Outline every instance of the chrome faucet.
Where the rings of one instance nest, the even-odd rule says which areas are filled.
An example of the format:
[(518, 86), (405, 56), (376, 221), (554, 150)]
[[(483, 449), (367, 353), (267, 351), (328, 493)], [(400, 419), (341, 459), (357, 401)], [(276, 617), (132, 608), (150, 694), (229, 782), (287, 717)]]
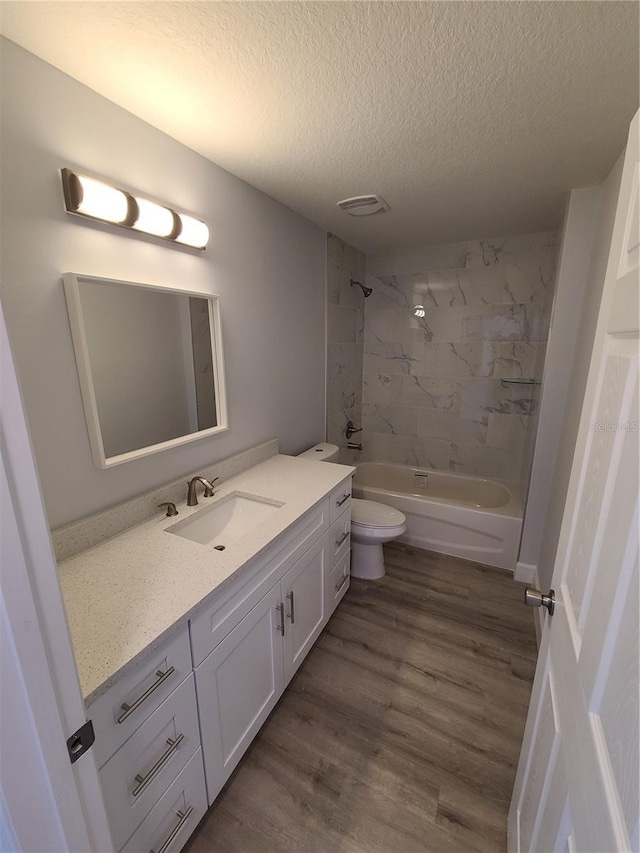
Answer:
[(195, 476), (187, 483), (188, 489), (187, 502), (187, 506), (191, 507), (199, 505), (198, 504), (196, 489), (197, 482), (201, 482), (205, 487), (204, 496), (206, 498), (214, 496), (214, 488), (213, 484), (220, 478), (216, 477), (212, 482), (201, 476)]

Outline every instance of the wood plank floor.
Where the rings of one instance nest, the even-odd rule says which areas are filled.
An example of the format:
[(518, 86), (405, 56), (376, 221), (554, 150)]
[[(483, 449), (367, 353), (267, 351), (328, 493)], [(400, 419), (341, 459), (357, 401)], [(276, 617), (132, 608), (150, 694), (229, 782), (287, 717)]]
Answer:
[(189, 853), (410, 853), (414, 851), (500, 851), (506, 848), (506, 818), (516, 770), (536, 660), (533, 614), (522, 602), (522, 587), (506, 572), (394, 543), (385, 547), (387, 576), (379, 582), (351, 581), (353, 585), (213, 807), (208, 812), (187, 847)]

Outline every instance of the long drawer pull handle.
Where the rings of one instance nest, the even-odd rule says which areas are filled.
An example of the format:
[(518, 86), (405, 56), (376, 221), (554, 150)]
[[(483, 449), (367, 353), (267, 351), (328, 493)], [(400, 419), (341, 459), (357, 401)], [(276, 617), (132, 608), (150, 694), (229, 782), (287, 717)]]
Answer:
[(349, 536), (351, 531), (347, 530), (340, 539), (336, 541), (335, 546), (337, 548), (339, 548), (346, 540)]
[(295, 623), (294, 598), (294, 593), (292, 590), (289, 594), (288, 592), (286, 596), (290, 603), (290, 613), (288, 614), (292, 625)]
[[(173, 841), (193, 812), (193, 807), (189, 806), (185, 812), (179, 811), (176, 813), (179, 818), (179, 821), (170, 834), (159, 849), (158, 853), (166, 853), (166, 852)], [(153, 849), (148, 853), (156, 853)]]
[(341, 580), (335, 587), (335, 591), (336, 593), (340, 591), (347, 581), (350, 575), (346, 574), (341, 578)]
[(343, 505), (351, 496), (351, 494), (349, 493), (345, 493), (341, 499), (337, 501), (336, 502), (336, 506), (339, 507)]
[(118, 724), (122, 723), (135, 711), (139, 708), (142, 703), (151, 696), (153, 692), (165, 682), (175, 671), (175, 667), (171, 666), (164, 672), (158, 669), (156, 673), (157, 679), (131, 706), (124, 702), (121, 706), (123, 713), (117, 719)]
[(135, 797), (141, 793), (159, 773), (178, 747), (184, 738), (184, 734), (180, 734), (173, 741), (171, 738), (167, 739), (168, 748), (144, 777), (139, 774), (135, 776), (135, 781), (139, 784), (132, 790), (132, 795)]
[(276, 629), (284, 636), (285, 632), (284, 609), (284, 604), (282, 603), (278, 605), (277, 604), (276, 609), (279, 613), (280, 620), (280, 624), (276, 625)]

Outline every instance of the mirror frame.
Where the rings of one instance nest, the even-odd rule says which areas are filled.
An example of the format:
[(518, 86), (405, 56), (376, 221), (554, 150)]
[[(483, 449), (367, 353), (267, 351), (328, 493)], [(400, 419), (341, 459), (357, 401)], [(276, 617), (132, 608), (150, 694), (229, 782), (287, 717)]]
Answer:
[[(229, 429), (219, 299), (219, 295), (203, 292), (169, 287), (164, 285), (134, 282), (69, 272), (62, 276), (83, 405), (93, 461), (96, 467), (106, 469), (156, 453), (219, 434)], [(213, 380), (215, 384), (216, 416), (217, 426), (188, 434), (111, 457), (106, 457), (100, 424), (94, 383), (92, 378), (87, 338), (80, 297), (80, 285), (83, 281), (108, 284), (128, 285), (146, 289), (205, 299), (208, 301), (213, 361)]]

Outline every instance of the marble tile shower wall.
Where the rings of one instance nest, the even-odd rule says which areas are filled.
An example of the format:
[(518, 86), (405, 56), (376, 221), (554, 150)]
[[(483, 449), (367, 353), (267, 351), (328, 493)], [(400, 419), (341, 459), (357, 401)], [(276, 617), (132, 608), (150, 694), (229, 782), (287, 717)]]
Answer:
[(546, 233), (407, 250), (367, 256), (367, 284), (375, 289), (365, 306), (363, 382), (363, 458), (487, 476), (518, 482), (527, 468), (523, 461), (525, 445), (535, 426), (539, 387), (503, 383), (503, 379), (540, 379), (551, 310), (557, 250), (556, 233)]
[(351, 464), (361, 455), (346, 449), (345, 426), (350, 419), (359, 427), (362, 423), (363, 358), (364, 324), (364, 298), (360, 288), (352, 288), (349, 283), (352, 278), (364, 283), (366, 270), (365, 255), (332, 234), (328, 234), (327, 251), (327, 326), (328, 347), (327, 356), (327, 441), (336, 444), (341, 448), (339, 461)]

